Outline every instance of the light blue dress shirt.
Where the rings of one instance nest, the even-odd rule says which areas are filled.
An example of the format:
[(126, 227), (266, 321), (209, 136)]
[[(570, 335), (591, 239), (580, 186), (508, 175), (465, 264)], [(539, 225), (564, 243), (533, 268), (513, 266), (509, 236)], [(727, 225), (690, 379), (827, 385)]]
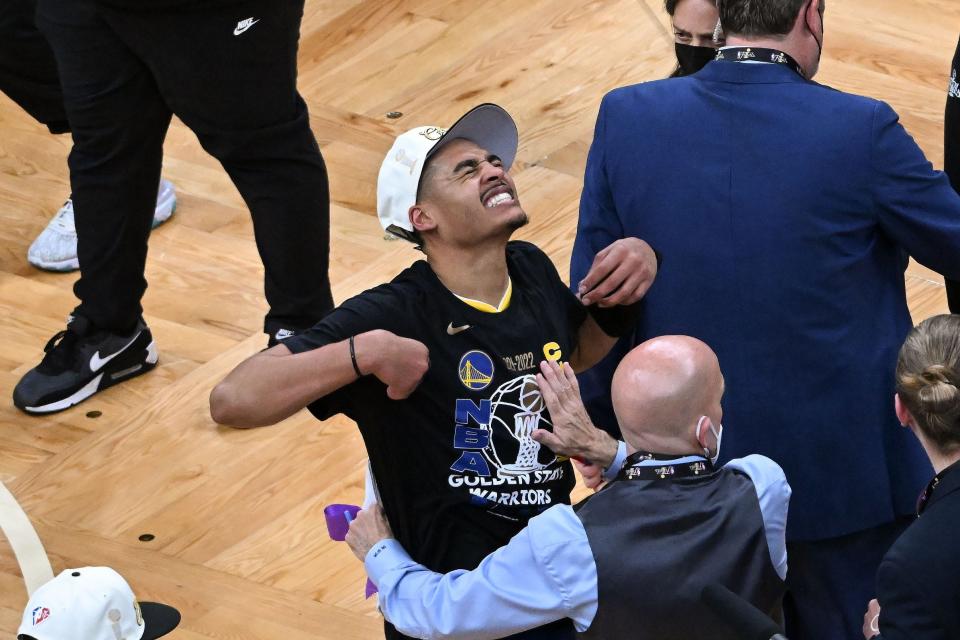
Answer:
[(618, 445), (618, 451), (612, 463), (602, 471), (602, 476), (604, 481), (609, 482), (615, 479), (625, 462), (628, 455), (625, 442), (621, 440)]
[[(569, 617), (579, 632), (588, 629), (597, 611), (598, 588), (596, 564), (582, 523), (569, 505), (556, 505), (530, 520), (527, 527), (511, 539), (508, 544), (489, 555), (472, 571), (458, 570), (445, 574), (436, 573), (413, 561), (396, 539), (386, 539), (373, 546), (365, 558), (366, 572), (379, 589), (379, 604), (385, 618), (406, 635), (421, 638), (459, 638), (475, 640), (500, 638)], [(785, 535), (788, 504), (791, 491), (781, 468), (773, 461), (759, 454), (728, 462), (726, 467), (739, 470), (751, 478), (756, 488), (772, 563), (781, 579), (785, 578), (787, 570)], [(650, 460), (642, 465), (680, 464), (704, 459), (698, 455), (672, 461)]]

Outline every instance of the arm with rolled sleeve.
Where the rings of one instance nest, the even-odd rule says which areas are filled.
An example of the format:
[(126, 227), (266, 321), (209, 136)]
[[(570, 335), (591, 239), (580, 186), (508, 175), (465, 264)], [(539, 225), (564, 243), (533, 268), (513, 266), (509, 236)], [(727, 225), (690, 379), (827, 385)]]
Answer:
[(886, 103), (878, 103), (874, 111), (872, 160), (874, 205), (878, 213), (880, 226), (892, 240), (901, 246), (920, 263), (952, 279), (960, 279), (960, 198), (951, 186), (945, 174), (934, 169), (914, 140), (900, 124), (897, 114)]
[(738, 470), (747, 475), (753, 481), (757, 494), (763, 519), (765, 532), (772, 563), (780, 578), (785, 580), (787, 573), (787, 554), (785, 537), (789, 503), (792, 491), (780, 466), (772, 460), (761, 455), (753, 454), (740, 459), (734, 459), (726, 464), (725, 468)]
[(580, 632), (588, 628), (597, 611), (597, 578), (595, 562), (583, 526), (569, 505), (556, 505), (535, 518), (505, 546), (486, 557), (474, 571), (457, 570), (446, 574), (436, 573), (413, 561), (396, 540), (384, 540), (373, 546), (365, 558), (366, 571), (379, 590), (379, 601), (384, 617), (404, 634), (420, 638), (459, 638), (475, 640), (500, 638), (570, 617)]

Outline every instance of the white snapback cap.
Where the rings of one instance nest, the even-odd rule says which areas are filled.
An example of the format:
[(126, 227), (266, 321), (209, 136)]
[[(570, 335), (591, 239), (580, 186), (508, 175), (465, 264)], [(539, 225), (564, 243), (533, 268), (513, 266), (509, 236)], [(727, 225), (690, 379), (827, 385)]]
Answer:
[(126, 581), (113, 569), (105, 567), (86, 567), (77, 569), (67, 569), (39, 588), (31, 595), (18, 630), (18, 640), (32, 638), (38, 640), (154, 640), (172, 631), (180, 623), (180, 614), (175, 608), (158, 603), (138, 602)]
[(475, 107), (462, 116), (448, 129), (432, 126), (417, 127), (398, 136), (383, 162), (379, 171), (377, 189), (377, 213), (382, 227), (389, 233), (411, 241), (416, 241), (409, 218), (409, 209), (416, 204), (418, 187), (424, 166), (431, 156), (439, 151), (447, 142), (463, 138), (473, 142), (501, 159), (505, 170), (509, 170), (516, 156), (519, 140), (517, 125), (511, 116), (500, 106), (488, 102)]

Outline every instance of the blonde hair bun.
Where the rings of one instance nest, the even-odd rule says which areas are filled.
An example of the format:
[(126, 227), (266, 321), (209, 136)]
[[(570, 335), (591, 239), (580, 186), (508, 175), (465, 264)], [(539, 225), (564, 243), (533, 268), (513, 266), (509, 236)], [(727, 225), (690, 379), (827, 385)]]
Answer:
[(956, 381), (958, 377), (957, 373), (945, 365), (938, 364), (927, 367), (920, 376), (921, 380), (918, 385), (917, 394), (923, 411), (936, 414), (952, 413), (952, 409), (960, 408), (960, 389), (957, 385)]

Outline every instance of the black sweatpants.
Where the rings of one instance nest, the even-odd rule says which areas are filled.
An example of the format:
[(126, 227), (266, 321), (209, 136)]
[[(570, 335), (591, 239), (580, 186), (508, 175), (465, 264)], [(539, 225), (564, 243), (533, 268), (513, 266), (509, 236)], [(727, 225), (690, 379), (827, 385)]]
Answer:
[(221, 162), (251, 211), (257, 245), (265, 270), (265, 293), (270, 307), (264, 330), (273, 335), (278, 328), (298, 329), (312, 326), (332, 308), (328, 271), (329, 235), (329, 195), (326, 168), (309, 125), (306, 105), (296, 89), (298, 40), (304, 0), (251, 0), (150, 10), (109, 7), (93, 0), (38, 0), (38, 22), (56, 56), (74, 143), (69, 159), (81, 274), (73, 290), (81, 302), (75, 311), (99, 328), (122, 332), (133, 328), (142, 311), (141, 299), (146, 287), (144, 267), (161, 166), (162, 146), (173, 113), (196, 134), (203, 148)]
[(64, 133), (69, 131), (55, 58), (46, 40), (37, 28), (35, 22), (36, 0), (1, 0), (0, 5), (0, 90), (14, 101), (39, 122), (46, 125), (52, 133)]
[[(951, 68), (951, 77), (945, 115), (945, 124), (944, 157), (945, 171), (948, 175), (955, 190), (960, 194), (960, 40), (958, 44)], [(947, 278), (946, 283), (948, 302), (951, 313), (960, 313), (960, 281), (952, 281)]]

